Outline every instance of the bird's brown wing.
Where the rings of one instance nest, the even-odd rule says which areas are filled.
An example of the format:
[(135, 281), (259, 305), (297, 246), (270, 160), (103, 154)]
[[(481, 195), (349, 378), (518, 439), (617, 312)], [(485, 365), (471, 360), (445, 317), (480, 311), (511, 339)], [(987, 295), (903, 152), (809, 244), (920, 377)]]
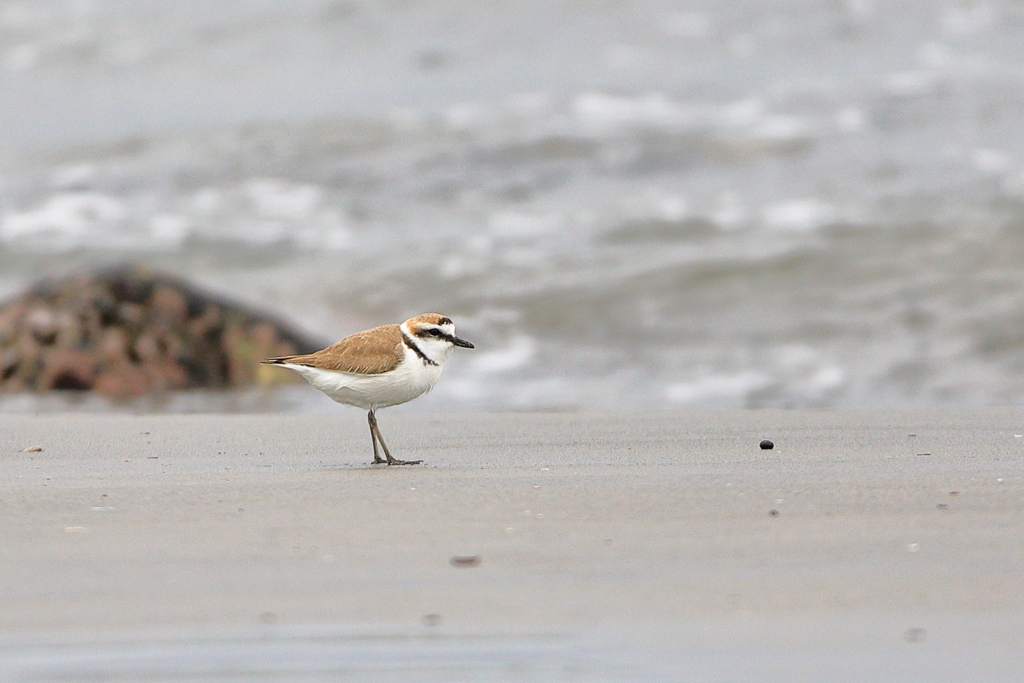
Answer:
[(269, 364), (282, 364), (287, 363), (355, 374), (371, 375), (384, 373), (394, 369), (404, 357), (403, 341), (399, 325), (391, 324), (356, 333), (324, 349), (311, 354), (290, 356), (270, 359), (262, 362)]

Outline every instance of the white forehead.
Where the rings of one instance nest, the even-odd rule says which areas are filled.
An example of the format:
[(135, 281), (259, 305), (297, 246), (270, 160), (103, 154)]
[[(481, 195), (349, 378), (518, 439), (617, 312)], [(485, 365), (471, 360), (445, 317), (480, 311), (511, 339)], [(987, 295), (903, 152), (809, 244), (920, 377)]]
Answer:
[(447, 334), (454, 334), (455, 326), (453, 322), (447, 322), (440, 324), (422, 321), (413, 323), (411, 326), (403, 322), (402, 327), (408, 330), (410, 326), (413, 329), (408, 331), (424, 332), (428, 330), (435, 329), (441, 330)]

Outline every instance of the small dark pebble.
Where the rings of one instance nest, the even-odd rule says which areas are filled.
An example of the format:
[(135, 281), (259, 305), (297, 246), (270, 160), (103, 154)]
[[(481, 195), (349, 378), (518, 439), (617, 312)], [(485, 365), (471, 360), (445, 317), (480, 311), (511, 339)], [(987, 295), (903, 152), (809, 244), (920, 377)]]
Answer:
[(914, 643), (920, 642), (924, 640), (926, 633), (926, 629), (922, 628), (909, 628), (904, 633), (904, 638), (907, 642)]
[(949, 508), (948, 504), (943, 503), (939, 503), (936, 507), (941, 510), (945, 510)]
[(440, 624), (442, 620), (442, 615), (435, 613), (431, 613), (423, 616), (422, 619), (423, 624), (428, 627), (434, 627)]
[(278, 620), (277, 615), (272, 612), (264, 612), (259, 615), (260, 622), (266, 625), (271, 625), (275, 624)]
[(455, 567), (473, 567), (478, 566), (481, 562), (481, 557), (477, 555), (471, 556), (454, 556), (450, 558), (450, 564)]
[(779, 515), (780, 514), (778, 510), (774, 509), (773, 509), (769, 511), (769, 515), (774, 517)]
[(774, 443), (771, 441), (766, 439), (761, 441), (759, 445), (761, 449), (765, 450), (769, 450), (774, 448)]

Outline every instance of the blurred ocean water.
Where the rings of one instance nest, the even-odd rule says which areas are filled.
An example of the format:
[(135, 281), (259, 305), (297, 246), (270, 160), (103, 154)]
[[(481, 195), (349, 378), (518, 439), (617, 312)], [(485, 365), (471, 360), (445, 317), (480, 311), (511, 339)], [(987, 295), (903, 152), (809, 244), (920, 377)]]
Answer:
[[(1020, 2), (743, 1), (554, 3), (545, 1), (332, 1), (0, 0), (0, 295), (11, 296), (36, 278), (118, 261), (142, 261), (285, 316), (326, 340), (433, 309), (450, 315), (478, 348), (452, 360), (434, 394), (413, 409), (629, 409), (741, 406), (906, 407), (1018, 403), (1024, 396), (1024, 7)], [(329, 406), (311, 394), (291, 406)], [(265, 405), (243, 397), (240, 410)]]

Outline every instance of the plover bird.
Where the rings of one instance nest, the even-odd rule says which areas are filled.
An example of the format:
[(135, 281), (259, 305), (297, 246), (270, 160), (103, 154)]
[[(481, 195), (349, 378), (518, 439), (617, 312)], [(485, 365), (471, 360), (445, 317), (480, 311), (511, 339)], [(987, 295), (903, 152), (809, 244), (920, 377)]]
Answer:
[[(443, 365), (455, 347), (474, 348), (473, 344), (455, 335), (455, 326), (450, 318), (436, 313), (428, 313), (411, 318), (400, 324), (390, 324), (359, 332), (315, 353), (268, 359), (261, 363), (281, 366), (299, 373), (313, 386), (337, 402), (368, 410), (368, 420), (374, 452), (374, 463), (386, 463), (390, 465), (413, 465), (422, 462), (393, 459), (380, 433), (375, 415), (377, 409), (405, 403), (431, 390), (440, 377)], [(378, 442), (386, 459), (379, 457)]]

